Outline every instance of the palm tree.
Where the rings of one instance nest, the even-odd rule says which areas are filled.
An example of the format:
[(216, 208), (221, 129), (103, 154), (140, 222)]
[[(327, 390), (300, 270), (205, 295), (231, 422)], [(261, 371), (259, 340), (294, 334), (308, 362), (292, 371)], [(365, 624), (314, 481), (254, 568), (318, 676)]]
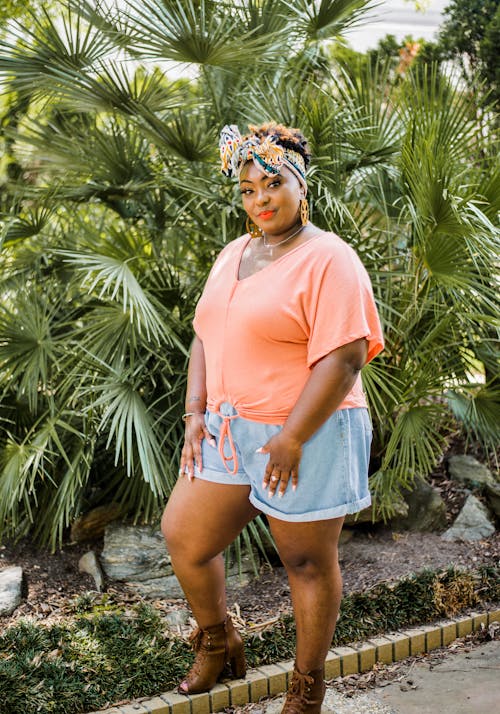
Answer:
[[(433, 468), (450, 428), (450, 403), (471, 429), (493, 442), (498, 436), (498, 382), (477, 380), (478, 373), (497, 374), (493, 339), (496, 311), (493, 267), (497, 236), (493, 223), (499, 197), (491, 138), (478, 130), (468, 94), (454, 80), (439, 74), (393, 81), (382, 65), (344, 68), (329, 59), (328, 44), (364, 16), (367, 0), (238, 0), (128, 0), (119, 4), (88, 0), (57, 0), (55, 14), (40, 11), (29, 26), (17, 26), (3, 42), (0, 59), (6, 105), (4, 109), (5, 176), (0, 192), (2, 227), (0, 333), (0, 522), (6, 535), (21, 535), (35, 526), (35, 535), (55, 547), (74, 516), (96, 504), (116, 500), (127, 514), (150, 521), (157, 514), (174, 483), (193, 309), (212, 260), (222, 245), (245, 230), (237, 191), (217, 174), (217, 136), (222, 125), (275, 119), (304, 129), (316, 158), (309, 182), (314, 223), (336, 231), (355, 246), (371, 275), (386, 332), (387, 350), (363, 371), (375, 424), (372, 485), (379, 508), (389, 516), (397, 493)], [(258, 541), (266, 532), (258, 523), (250, 534)]]

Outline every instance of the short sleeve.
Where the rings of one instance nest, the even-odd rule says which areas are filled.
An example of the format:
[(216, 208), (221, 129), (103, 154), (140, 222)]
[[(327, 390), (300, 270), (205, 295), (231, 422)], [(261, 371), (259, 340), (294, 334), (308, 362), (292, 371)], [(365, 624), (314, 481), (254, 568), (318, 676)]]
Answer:
[(361, 338), (367, 338), (368, 345), (367, 363), (373, 359), (384, 347), (382, 330), (369, 276), (361, 261), (353, 249), (340, 239), (336, 238), (334, 249), (318, 264), (309, 289), (306, 294), (304, 309), (309, 332), (307, 360), (310, 368), (320, 359), (339, 347)]

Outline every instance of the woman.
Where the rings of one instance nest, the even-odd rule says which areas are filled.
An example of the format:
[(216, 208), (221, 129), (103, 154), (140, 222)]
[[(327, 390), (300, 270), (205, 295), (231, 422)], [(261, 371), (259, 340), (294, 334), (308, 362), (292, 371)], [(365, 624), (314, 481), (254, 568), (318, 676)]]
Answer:
[(161, 521), (173, 565), (199, 626), (193, 638), (197, 658), (178, 689), (186, 695), (211, 689), (228, 662), (235, 676), (245, 676), (244, 644), (226, 612), (223, 551), (260, 511), (265, 514), (289, 579), (297, 636), (295, 668), (283, 712), (319, 712), (324, 695), (324, 662), (332, 639), (340, 603), (342, 583), (338, 562), (337, 545), (345, 514), (359, 511), (370, 504), (367, 475), (371, 430), (359, 370), (384, 347), (368, 275), (353, 250), (336, 235), (319, 230), (308, 219), (306, 169), (310, 159), (306, 141), (300, 131), (272, 123), (250, 128), (250, 134), (242, 139), (236, 126), (225, 127), (221, 136), (222, 173), (238, 178), (249, 232), (228, 244), (218, 256), (196, 309), (186, 397), (186, 429), (179, 477)]

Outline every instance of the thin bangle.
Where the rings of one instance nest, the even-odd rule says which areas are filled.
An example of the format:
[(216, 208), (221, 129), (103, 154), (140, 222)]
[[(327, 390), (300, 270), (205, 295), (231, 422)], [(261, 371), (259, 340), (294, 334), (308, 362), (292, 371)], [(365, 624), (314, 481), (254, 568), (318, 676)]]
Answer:
[(187, 418), (197, 414), (203, 415), (205, 413), (203, 412), (188, 412), (184, 414), (181, 417), (184, 422), (186, 422)]

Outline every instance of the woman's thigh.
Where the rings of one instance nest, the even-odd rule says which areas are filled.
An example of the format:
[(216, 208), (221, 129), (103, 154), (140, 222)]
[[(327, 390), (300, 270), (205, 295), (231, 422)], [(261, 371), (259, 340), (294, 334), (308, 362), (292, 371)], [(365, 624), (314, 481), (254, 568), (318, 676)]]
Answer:
[(314, 566), (320, 569), (326, 568), (337, 562), (338, 553), (337, 548), (344, 517), (317, 521), (297, 522), (289, 522), (268, 516), (271, 531), (277, 546), (280, 556), (285, 567), (298, 568), (309, 566)]
[(237, 536), (247, 523), (253, 519), (259, 512), (248, 500), (250, 488), (245, 485), (225, 485), (195, 478), (191, 483), (185, 475), (178, 479), (170, 496), (162, 518), (162, 530), (171, 553), (180, 552), (202, 562), (215, 556), (224, 550)]

